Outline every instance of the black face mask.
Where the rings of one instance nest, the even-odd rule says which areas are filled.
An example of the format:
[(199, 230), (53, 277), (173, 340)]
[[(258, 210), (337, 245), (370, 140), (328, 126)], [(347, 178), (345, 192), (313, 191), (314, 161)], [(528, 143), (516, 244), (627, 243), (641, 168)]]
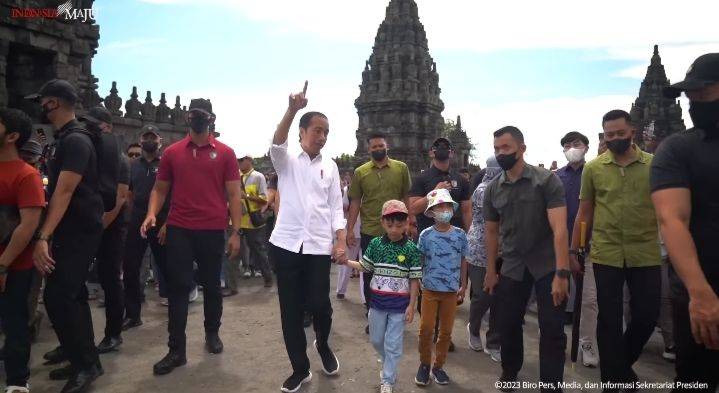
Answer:
[(379, 150), (371, 151), (371, 156), (374, 161), (379, 162), (384, 160), (387, 156), (387, 149), (381, 149), (383, 150)]
[(145, 141), (141, 143), (141, 146), (142, 150), (148, 153), (154, 153), (158, 151), (159, 146), (158, 142), (150, 141)]
[(615, 139), (611, 141), (606, 141), (607, 148), (614, 154), (624, 154), (631, 145), (631, 138), (625, 138), (623, 139)]
[(200, 134), (206, 131), (208, 126), (209, 126), (210, 122), (209, 118), (202, 116), (196, 116), (189, 119), (189, 124), (194, 133)]
[(450, 150), (444, 148), (434, 149), (434, 155), (436, 160), (439, 161), (447, 161), (449, 158), (450, 154)]
[(689, 111), (690, 115), (695, 127), (702, 129), (707, 132), (714, 134), (718, 132), (719, 128), (719, 99), (711, 102), (697, 102), (691, 101)]
[(517, 152), (507, 154), (496, 154), (495, 157), (500, 167), (505, 171), (507, 171), (513, 168), (519, 160), (517, 157)]
[(41, 114), (40, 119), (42, 123), (47, 124), (51, 123), (51, 122), (48, 116), (51, 112), (59, 108), (58, 107), (57, 105), (55, 108), (49, 109), (45, 105), (41, 105)]

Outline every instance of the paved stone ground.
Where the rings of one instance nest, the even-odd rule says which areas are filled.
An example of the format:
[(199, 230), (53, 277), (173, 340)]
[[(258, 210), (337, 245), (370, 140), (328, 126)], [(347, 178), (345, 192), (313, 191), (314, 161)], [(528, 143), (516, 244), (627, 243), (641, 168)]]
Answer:
[[(161, 393), (195, 392), (222, 393), (279, 392), (279, 387), (291, 370), (283, 344), (276, 288), (263, 289), (261, 279), (242, 280), (240, 295), (226, 299), (221, 333), (226, 349), (221, 355), (208, 355), (203, 348), (202, 308), (201, 298), (191, 306), (188, 322), (188, 364), (165, 376), (155, 377), (152, 373), (152, 365), (166, 354), (166, 308), (159, 305), (156, 293), (148, 288), (148, 301), (143, 312), (144, 325), (125, 334), (120, 352), (101, 356), (106, 374), (95, 383), (93, 392), (116, 393), (156, 392)], [(377, 392), (379, 367), (375, 353), (364, 332), (365, 320), (358, 293), (359, 279), (353, 279), (350, 283), (347, 300), (341, 301), (332, 298), (334, 313), (331, 343), (341, 363), (339, 376), (327, 378), (321, 373), (319, 358), (311, 345), (314, 334), (311, 328), (307, 330), (313, 381), (302, 388), (301, 392), (341, 392), (345, 393)], [(431, 385), (426, 388), (418, 388), (413, 381), (418, 364), (417, 341), (418, 320), (414, 321), (406, 330), (404, 355), (399, 372), (398, 392), (496, 392), (494, 384), (500, 372), (500, 364), (493, 363), (486, 354), (471, 351), (466, 344), (466, 324), (469, 307), (466, 301), (458, 311), (453, 336), (458, 348), (449, 358), (445, 368), (452, 379), (450, 386)], [(46, 320), (39, 342), (33, 347), (31, 384), (33, 393), (59, 392), (63, 384), (47, 379), (51, 366), (42, 366), (42, 354), (56, 346), (55, 337)], [(650, 382), (664, 382), (673, 379), (673, 367), (660, 358), (663, 347), (660, 336), (655, 334), (635, 369), (640, 378)], [(525, 327), (525, 364), (519, 378), (527, 382), (536, 382), (538, 374), (538, 332), (536, 316), (528, 314)], [(565, 370), (565, 381), (583, 384), (588, 381), (599, 382), (599, 371), (578, 365), (574, 370), (568, 360)], [(97, 342), (101, 339), (104, 325), (104, 311), (92, 302)], [(333, 289), (335, 273), (333, 268)]]

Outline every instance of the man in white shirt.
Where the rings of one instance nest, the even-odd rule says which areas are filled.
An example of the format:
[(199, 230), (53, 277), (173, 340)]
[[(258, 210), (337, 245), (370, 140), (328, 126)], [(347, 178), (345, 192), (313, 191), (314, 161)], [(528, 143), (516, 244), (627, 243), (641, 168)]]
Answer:
[(286, 380), (281, 388), (282, 392), (297, 392), (302, 384), (311, 380), (310, 364), (306, 352), (306, 338), (303, 326), (303, 313), (306, 309), (312, 316), (316, 339), (314, 345), (321, 358), (323, 371), (328, 375), (336, 375), (339, 370), (339, 363), (328, 344), (332, 318), (332, 309), (329, 296), (331, 259), (342, 262), (346, 261), (346, 236), (339, 171), (334, 161), (321, 155), (329, 130), (328, 117), (318, 112), (307, 112), (300, 118), (299, 129), (301, 152), (289, 154), (287, 140), (290, 127), (297, 113), (307, 105), (305, 81), (303, 92), (290, 95), (288, 108), (276, 130), (270, 151), (270, 156), (278, 177), (278, 190), (282, 196), (280, 213), (270, 238), (272, 259), (276, 262), (278, 293), (280, 302), (283, 337), (294, 373)]

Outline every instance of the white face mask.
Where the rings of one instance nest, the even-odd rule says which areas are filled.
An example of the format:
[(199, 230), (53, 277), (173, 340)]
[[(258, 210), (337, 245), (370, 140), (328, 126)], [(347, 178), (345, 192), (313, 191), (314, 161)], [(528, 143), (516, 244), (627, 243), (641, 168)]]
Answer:
[(566, 158), (569, 162), (570, 163), (578, 163), (584, 160), (585, 155), (586, 153), (584, 149), (574, 148), (570, 148), (570, 149), (564, 152)]

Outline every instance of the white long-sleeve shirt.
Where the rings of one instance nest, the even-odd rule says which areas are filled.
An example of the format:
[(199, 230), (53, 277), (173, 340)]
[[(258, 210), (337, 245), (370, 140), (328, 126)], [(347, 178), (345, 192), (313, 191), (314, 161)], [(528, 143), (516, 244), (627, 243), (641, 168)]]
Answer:
[(287, 141), (281, 145), (271, 144), (270, 156), (278, 178), (278, 191), (281, 196), (279, 214), (270, 241), (273, 245), (298, 254), (301, 248), (303, 254), (322, 255), (331, 255), (335, 231), (346, 228), (346, 221), (344, 217), (339, 171), (335, 162), (330, 159), (324, 159), (321, 154), (312, 159), (303, 150), (299, 153), (289, 153)]

